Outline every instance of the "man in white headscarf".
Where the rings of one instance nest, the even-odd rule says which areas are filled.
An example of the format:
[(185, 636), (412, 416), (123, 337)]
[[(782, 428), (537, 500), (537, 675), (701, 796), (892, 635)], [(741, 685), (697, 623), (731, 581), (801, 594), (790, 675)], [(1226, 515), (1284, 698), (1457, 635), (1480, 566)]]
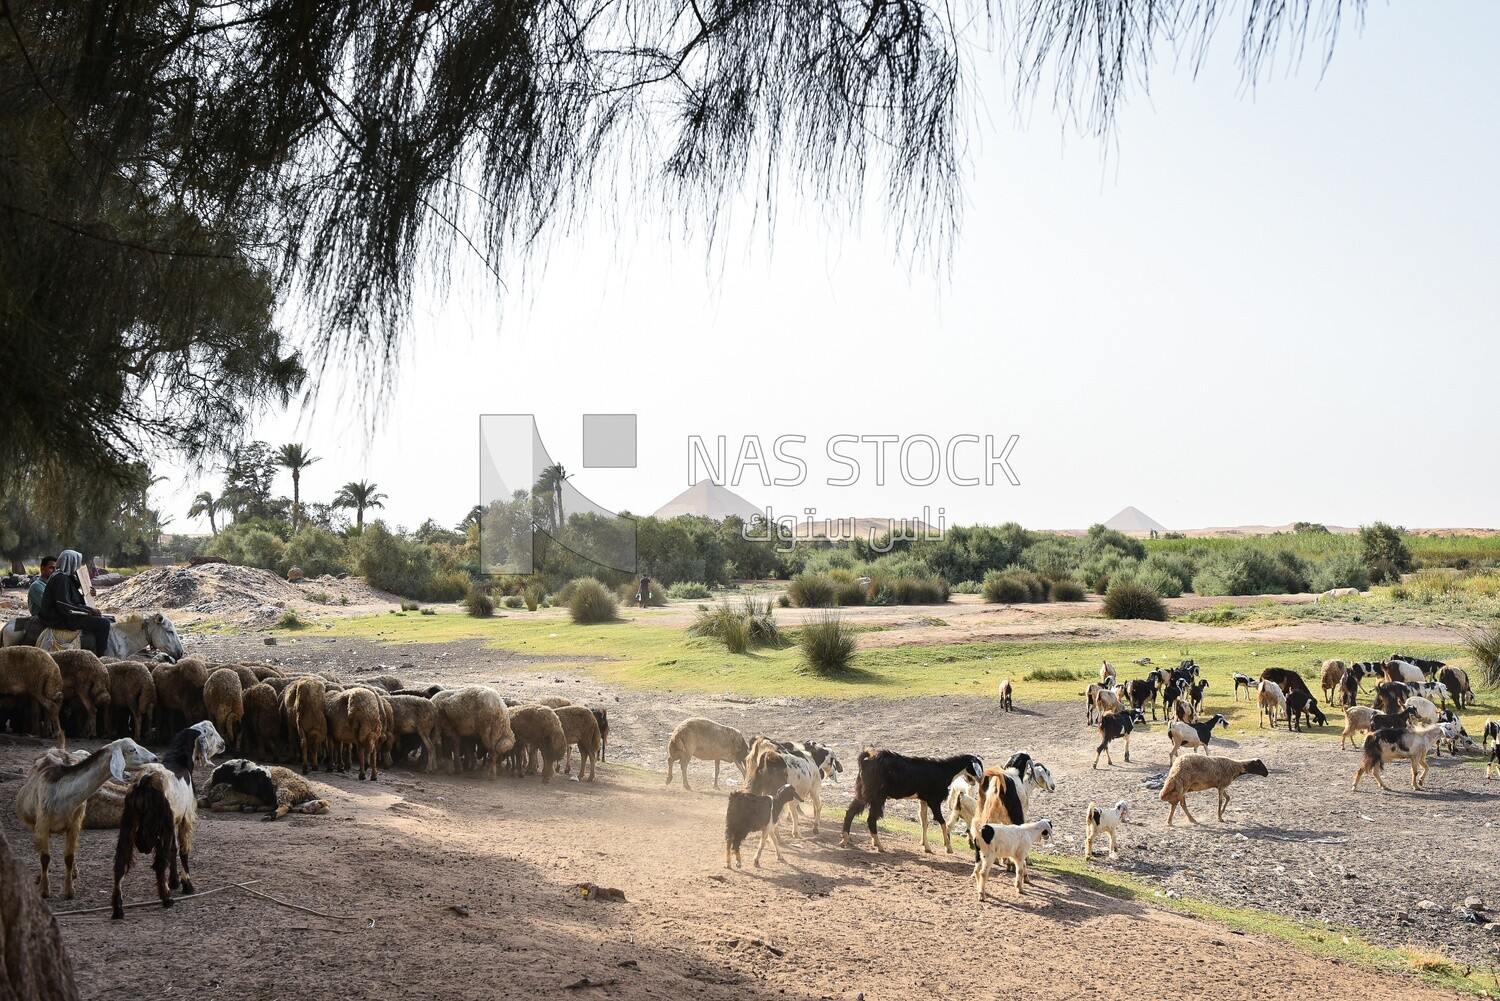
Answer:
[(111, 620), (86, 602), (78, 575), (82, 560), (81, 554), (74, 550), (66, 550), (58, 555), (57, 567), (48, 581), (42, 598), (39, 617), (46, 628), (76, 630), (93, 635), (95, 653), (100, 656), (107, 655)]

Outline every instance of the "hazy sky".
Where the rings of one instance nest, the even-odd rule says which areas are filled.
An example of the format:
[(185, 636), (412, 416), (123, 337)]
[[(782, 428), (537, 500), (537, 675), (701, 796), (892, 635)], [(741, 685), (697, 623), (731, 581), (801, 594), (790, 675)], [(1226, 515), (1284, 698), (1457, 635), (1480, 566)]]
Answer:
[[(456, 522), (477, 499), (478, 413), (536, 413), (543, 438), (583, 492), (607, 507), (648, 513), (689, 485), (688, 436), (727, 436), (731, 458), (747, 436), (803, 435), (808, 482), (796, 489), (764, 487), (753, 469), (737, 491), (776, 513), (909, 517), (944, 507), (948, 523), (1019, 521), (1031, 527), (1084, 527), (1131, 503), (1171, 528), (1315, 520), (1350, 526), (1379, 518), (1412, 526), (1500, 526), (1496, 376), (1500, 371), (1499, 63), (1500, 3), (1373, 4), (1362, 34), (1347, 30), (1325, 76), (1316, 61), (1247, 90), (1226, 50), (1194, 80), (1186, 67), (1156, 66), (1150, 96), (1130, 99), (1110, 147), (1067, 131), (1043, 100), (1020, 122), (1001, 74), (983, 81), (987, 107), (971, 139), (963, 225), (948, 272), (896, 256), (879, 212), (830, 223), (817, 211), (784, 201), (774, 241), (743, 231), (726, 240), (720, 263), (706, 267), (704, 247), (653, 221), (623, 233), (601, 225), (554, 249), (544, 273), (513, 284), (501, 314), (492, 295), (473, 286), (419, 306), (413, 347), (375, 434), (335, 392), (324, 392), (314, 413), (268, 417), (256, 434), (274, 444), (299, 440), (324, 459), (303, 476), (304, 498), (326, 499), (346, 480), (369, 478), (390, 496), (384, 516), (397, 523)], [(856, 485), (826, 485), (848, 471), (824, 457), (825, 440), (835, 435), (1021, 436), (1009, 459), (1021, 485), (909, 487), (892, 470), (876, 485), (873, 446), (845, 448), (863, 459)], [(639, 468), (583, 469), (581, 414), (638, 413)], [(193, 493), (219, 484), (175, 477), (157, 493), (178, 530), (207, 530), (184, 516)], [(977, 447), (960, 448), (958, 476), (984, 475)]]

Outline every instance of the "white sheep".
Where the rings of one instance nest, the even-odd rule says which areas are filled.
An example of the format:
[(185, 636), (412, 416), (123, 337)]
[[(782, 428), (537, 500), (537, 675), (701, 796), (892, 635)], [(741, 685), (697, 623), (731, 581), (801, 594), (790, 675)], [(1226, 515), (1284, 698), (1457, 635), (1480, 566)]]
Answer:
[(1265, 727), (1265, 718), (1269, 716), (1271, 726), (1274, 730), (1279, 713), (1284, 718), (1286, 714), (1286, 698), (1280, 686), (1271, 681), (1261, 680), (1258, 686), (1258, 695), (1259, 717), (1261, 729)]
[(980, 901), (985, 900), (988, 869), (998, 860), (1005, 860), (1016, 866), (1015, 885), (1018, 894), (1024, 894), (1024, 885), (1028, 882), (1027, 861), (1029, 853), (1037, 843), (1050, 840), (1053, 832), (1051, 820), (1043, 820), (1019, 825), (983, 824), (975, 834), (980, 857), (972, 875), (976, 882)]
[(1112, 807), (1099, 808), (1093, 801), (1089, 803), (1086, 821), (1085, 859), (1091, 859), (1094, 854), (1094, 847), (1097, 836), (1102, 832), (1108, 835), (1110, 846), (1109, 852), (1112, 857), (1118, 857), (1117, 830), (1120, 825), (1130, 823), (1131, 815), (1129, 802), (1121, 799)]

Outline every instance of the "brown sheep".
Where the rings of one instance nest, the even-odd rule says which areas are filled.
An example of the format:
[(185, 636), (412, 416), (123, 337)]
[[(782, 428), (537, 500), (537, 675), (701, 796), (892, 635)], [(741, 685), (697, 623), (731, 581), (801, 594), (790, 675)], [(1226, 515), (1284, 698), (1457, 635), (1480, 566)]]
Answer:
[(210, 673), (203, 687), (203, 699), (207, 717), (213, 722), (228, 746), (239, 747), (237, 733), (244, 714), (243, 697), (244, 684), (239, 674), (231, 665), (217, 668)]
[(203, 689), (208, 677), (207, 665), (200, 658), (184, 658), (173, 664), (160, 664), (151, 669), (157, 696), (157, 731), (163, 738), (176, 733), (207, 718), (203, 697)]
[(370, 781), (378, 781), (379, 747), (384, 733), (381, 698), (367, 688), (355, 686), (340, 692), (327, 694), (324, 698), (331, 755), (338, 758), (340, 770), (344, 770), (346, 757), (358, 752), (359, 764), (358, 779), (365, 780), (368, 766)]
[(299, 678), (281, 675), (263, 677), (261, 682), (270, 686), (273, 690), (277, 692), (278, 696), (282, 696), (287, 688)]
[(1222, 822), (1225, 807), (1229, 801), (1228, 787), (1238, 776), (1246, 774), (1268, 776), (1268, 770), (1261, 760), (1255, 759), (1241, 761), (1224, 757), (1210, 757), (1190, 755), (1177, 758), (1169, 771), (1160, 794), (1160, 800), (1171, 804), (1168, 819), (1169, 827), (1179, 806), (1191, 823), (1198, 824), (1187, 809), (1186, 795), (1191, 792), (1215, 789), (1218, 793), (1217, 819)]
[(150, 669), (139, 661), (117, 660), (106, 665), (109, 681), (111, 712), (114, 722), (111, 730), (113, 736), (122, 736), (127, 728), (127, 714), (136, 742), (142, 741), (144, 732), (149, 729), (156, 703), (156, 692)]
[(78, 720), (77, 732), (79, 736), (91, 739), (98, 735), (98, 716), (111, 702), (108, 671), (104, 664), (93, 652), (79, 649), (59, 651), (52, 655), (62, 673), (65, 709)]
[[(296, 748), (300, 748), (303, 774), (308, 774), (310, 766), (316, 766), (322, 754), (323, 747), (328, 738), (328, 727), (325, 707), (326, 685), (321, 677), (310, 675), (296, 679), (282, 692), (281, 705), (287, 731)], [(329, 757), (329, 770), (332, 771), (332, 753)]]
[(556, 765), (564, 757), (568, 744), (563, 727), (556, 712), (549, 707), (540, 705), (520, 706), (510, 713), (510, 722), (516, 743), (514, 750), (520, 775), (530, 774), (533, 751), (541, 757), (541, 774), (544, 782), (549, 782)]
[(35, 647), (15, 646), (0, 649), (0, 696), (12, 695), (29, 697), (36, 703), (39, 713), (50, 725), (55, 736), (60, 738), (64, 735), (60, 719), (64, 688), (61, 670), (53, 657)]
[(595, 769), (602, 741), (597, 719), (589, 708), (569, 705), (555, 710), (563, 729), (567, 747), (565, 754), (565, 773), (571, 773), (571, 756), (573, 746), (577, 745), (580, 755), (580, 778), (584, 778), (586, 767), (588, 782), (595, 779)]
[(259, 681), (267, 681), (274, 678), (285, 678), (286, 676), (280, 669), (271, 665), (263, 664), (251, 664), (247, 666)]
[(456, 769), (461, 761), (467, 764), (477, 745), (488, 754), (490, 778), (495, 778), (499, 758), (512, 750), (516, 742), (507, 710), (499, 694), (490, 688), (475, 685), (441, 691), (433, 695), (432, 702), (438, 710), (446, 743), (451, 741), (455, 748), (454, 761)]
[(549, 696), (535, 700), (535, 704), (545, 706), (555, 710), (564, 707), (573, 705), (572, 700), (562, 696)]
[(392, 695), (389, 700), (393, 715), (392, 733), (397, 738), (404, 736), (414, 736), (421, 742), (426, 764), (426, 771), (430, 773), (436, 770), (440, 722), (437, 710), (429, 699), (411, 695)]
[(231, 670), (239, 677), (242, 691), (254, 684), (259, 682), (260, 678), (255, 673), (250, 665), (239, 663), (229, 663), (216, 666)]
[(715, 769), (714, 787), (718, 788), (721, 762), (728, 761), (744, 774), (749, 747), (741, 731), (703, 718), (691, 718), (679, 725), (669, 739), (667, 776), (666, 784), (670, 785), (674, 767), (680, 762), (684, 789), (690, 789), (687, 773), (688, 765), (694, 758), (714, 761)]
[(281, 712), (279, 695), (272, 686), (264, 683), (257, 683), (244, 690), (242, 697), (243, 714), (242, 723), (242, 745), (263, 760), (286, 760), (290, 757), (284, 719)]

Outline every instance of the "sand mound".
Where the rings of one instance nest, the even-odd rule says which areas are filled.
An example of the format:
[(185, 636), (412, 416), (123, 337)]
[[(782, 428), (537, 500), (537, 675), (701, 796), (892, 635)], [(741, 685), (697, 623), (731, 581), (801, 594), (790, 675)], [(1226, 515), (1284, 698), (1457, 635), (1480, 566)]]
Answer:
[[(367, 584), (360, 578), (339, 579), (328, 575), (294, 584), (264, 569), (226, 564), (207, 564), (198, 566), (157, 568), (139, 573), (102, 596), (111, 611), (179, 610), (221, 616), (252, 614), (267, 615), (294, 602), (300, 604), (337, 603), (344, 605), (363, 605), (393, 603), (400, 600)], [(320, 595), (318, 602), (310, 598), (312, 594)]]

